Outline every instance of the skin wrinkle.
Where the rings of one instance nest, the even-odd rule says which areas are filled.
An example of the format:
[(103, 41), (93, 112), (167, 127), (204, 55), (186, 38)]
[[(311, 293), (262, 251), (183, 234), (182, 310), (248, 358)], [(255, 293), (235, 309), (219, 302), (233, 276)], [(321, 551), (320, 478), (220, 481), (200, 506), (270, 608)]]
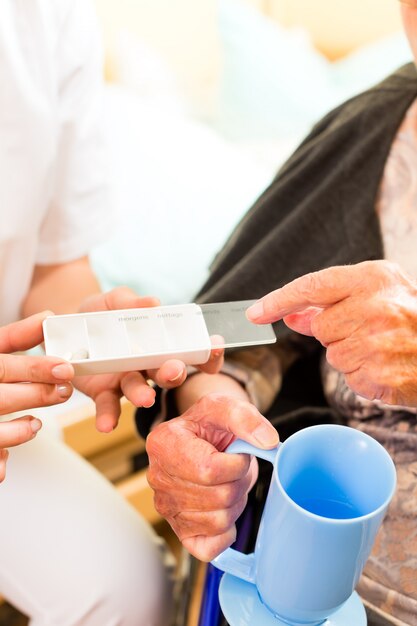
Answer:
[[(417, 317), (416, 306), (410, 307), (410, 301), (416, 297), (416, 285), (395, 265), (386, 260), (336, 268), (325, 274), (311, 274), (297, 280), (262, 300), (266, 314), (258, 319), (262, 322), (270, 322), (283, 318), (289, 327), (308, 335), (314, 334), (327, 349), (329, 360), (347, 373), (345, 377), (336, 375), (329, 366), (330, 374), (337, 383), (334, 389), (324, 375), (325, 392), (330, 404), (346, 417), (350, 425), (360, 428), (379, 439), (387, 447), (397, 464), (401, 465), (407, 433), (415, 437), (415, 414), (405, 417), (386, 406), (361, 400), (344, 384), (346, 380), (358, 392), (368, 397), (397, 402), (399, 397), (409, 385), (417, 379), (415, 358), (409, 360), (410, 352), (413, 348)], [(377, 572), (384, 583), (395, 587), (396, 599), (392, 604), (398, 616), (407, 599), (401, 593), (401, 587), (391, 574), (396, 565), (385, 558), (384, 552), (390, 544), (390, 515), (388, 525), (384, 528), (378, 545), (382, 552), (372, 556), (368, 572)], [(187, 541), (183, 544), (194, 554), (207, 558), (214, 555), (227, 545), (224, 536), (215, 541), (208, 534), (195, 541)], [(403, 6), (403, 14), (413, 49), (416, 52), (417, 32), (417, 13)], [(404, 501), (416, 501), (416, 481), (405, 480), (399, 487)], [(194, 458), (187, 456), (187, 473), (199, 466), (201, 459), (196, 448)], [(295, 345), (295, 359), (310, 353), (304, 346), (314, 343), (303, 340), (304, 349)], [(408, 331), (396, 336), (393, 327), (399, 323), (408, 324)], [(217, 433), (205, 427), (198, 431), (201, 437), (214, 437)], [(408, 527), (404, 537), (415, 536), (415, 527)], [(250, 369), (257, 369), (257, 364), (246, 362), (250, 380)], [(398, 159), (401, 150), (397, 150), (394, 140), (394, 159)], [(229, 544), (234, 532), (234, 526), (228, 534)], [(417, 108), (412, 112), (414, 125), (416, 120)], [(399, 203), (392, 203), (391, 210), (397, 209)], [(372, 600), (377, 596), (374, 588), (374, 594), (367, 594)], [(269, 354), (279, 359), (276, 353), (269, 349)], [(191, 491), (195, 486), (187, 491), (188, 498), (192, 499)], [(261, 373), (265, 378), (268, 374), (266, 367)], [(408, 493), (404, 494), (406, 484), (410, 484)], [(408, 360), (409, 367), (406, 373), (404, 365)], [(392, 384), (398, 387), (395, 391), (389, 389)], [(404, 436), (404, 443), (399, 443), (400, 435)], [(350, 297), (352, 289), (357, 295)], [(291, 343), (287, 338), (285, 348)], [(180, 389), (176, 397), (182, 397)], [(393, 591), (387, 594), (393, 599)], [(393, 370), (394, 360), (398, 363)], [(188, 385), (194, 385), (192, 378)]]
[[(212, 501), (222, 508), (230, 508), (236, 500), (240, 500), (249, 488), (252, 481), (252, 477), (249, 472), (243, 479), (224, 483), (214, 486), (209, 486), (201, 485), (191, 500), (187, 497), (183, 496), (187, 503), (190, 511), (211, 510)], [(161, 498), (161, 505), (167, 506), (166, 511), (171, 511), (173, 502), (175, 504), (174, 508), (182, 509), (181, 497), (187, 488), (194, 486), (194, 483), (182, 479), (177, 486), (175, 479), (165, 472), (161, 472), (154, 481), (153, 475), (150, 476), (150, 483), (153, 488), (158, 487), (158, 499), (163, 493), (163, 498)], [(192, 508), (193, 502), (197, 508)], [(171, 503), (171, 508), (168, 507), (169, 503)]]
[[(218, 394), (213, 394), (198, 403), (198, 414), (195, 406), (182, 417), (175, 421), (175, 425), (171, 422), (159, 424), (148, 437), (147, 448), (151, 461), (148, 473), (149, 482), (156, 491), (155, 502), (156, 507), (167, 519), (184, 544), (188, 541), (193, 541), (193, 553), (200, 558), (207, 560), (227, 545), (235, 534), (234, 521), (244, 508), (247, 500), (247, 492), (257, 476), (257, 465), (241, 455), (232, 455), (224, 457), (217, 448), (224, 448), (234, 437), (233, 432), (221, 430), (220, 426), (215, 423), (216, 414), (221, 408), (221, 414), (227, 416), (232, 423), (242, 417), (248, 419), (256, 416), (256, 412), (248, 403), (239, 402), (235, 410), (230, 410), (232, 399)], [(202, 445), (207, 452), (190, 474), (184, 474), (184, 466), (187, 462), (187, 457), (194, 454), (193, 447), (195, 443)], [(164, 451), (179, 448), (184, 440), (186, 455), (171, 455), (169, 464), (160, 465), (158, 458), (166, 458)], [(229, 469), (219, 466), (219, 459), (228, 461)], [(207, 542), (202, 533), (209, 533), (213, 544)], [(192, 498), (186, 497), (190, 486), (194, 492)], [(202, 442), (201, 435), (208, 438)], [(204, 510), (200, 509), (204, 500)], [(182, 472), (181, 479), (176, 475)], [(234, 474), (234, 481), (229, 480)]]

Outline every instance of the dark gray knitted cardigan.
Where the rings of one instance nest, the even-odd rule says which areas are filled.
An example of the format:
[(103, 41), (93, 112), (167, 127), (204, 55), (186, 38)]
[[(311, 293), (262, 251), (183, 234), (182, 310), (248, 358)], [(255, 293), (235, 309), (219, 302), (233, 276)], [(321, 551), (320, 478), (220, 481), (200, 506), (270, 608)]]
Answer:
[[(209, 278), (196, 299), (201, 302), (216, 302), (257, 298), (303, 274), (333, 265), (349, 264), (383, 257), (381, 233), (375, 209), (376, 199), (390, 147), (407, 110), (417, 96), (417, 70), (410, 62), (378, 85), (354, 97), (331, 112), (321, 120), (280, 170), (271, 184), (243, 218), (213, 262)], [(306, 372), (300, 371), (300, 364), (290, 369), (273, 415), (290, 409), (320, 405), (327, 414), (328, 409), (319, 390), (318, 361), (308, 360)], [(280, 341), (298, 344), (300, 354), (319, 353), (320, 347), (315, 340), (299, 337), (280, 322), (275, 329)], [(137, 421), (140, 432), (146, 436), (160, 406), (158, 400), (151, 411), (141, 411)]]

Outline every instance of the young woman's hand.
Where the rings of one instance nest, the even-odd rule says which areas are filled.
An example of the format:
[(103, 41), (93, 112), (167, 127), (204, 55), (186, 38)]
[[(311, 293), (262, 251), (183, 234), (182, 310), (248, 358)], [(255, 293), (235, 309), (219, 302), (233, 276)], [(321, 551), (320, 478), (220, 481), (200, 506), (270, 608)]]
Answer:
[[(70, 382), (74, 375), (73, 366), (59, 358), (39, 356), (31, 356), (11, 353), (27, 350), (38, 345), (43, 341), (42, 322), (48, 313), (42, 313), (0, 328), (0, 416), (37, 407), (47, 406), (64, 402), (69, 398), (72, 392), (72, 386)], [(27, 442), (34, 438), (42, 425), (39, 420), (31, 416), (25, 416), (0, 423), (0, 483), (4, 478), (8, 453), (7, 448)]]
[[(136, 406), (146, 408), (153, 405), (155, 398), (155, 391), (146, 381), (151, 378), (158, 386), (170, 389), (180, 385), (187, 379), (186, 367), (182, 361), (175, 359), (169, 359), (158, 370), (138, 371), (122, 373), (85, 376), (76, 378), (75, 384), (78, 389), (92, 398), (96, 402), (97, 429), (102, 432), (111, 432), (117, 425), (120, 414), (120, 400), (123, 395)], [(107, 293), (94, 295), (88, 298), (81, 307), (81, 311), (88, 312), (135, 308), (144, 308), (156, 306), (160, 304), (158, 299), (151, 297), (140, 297), (127, 287), (119, 287)], [(223, 349), (213, 349), (210, 360), (199, 369), (208, 373), (214, 373), (219, 370), (223, 362)]]

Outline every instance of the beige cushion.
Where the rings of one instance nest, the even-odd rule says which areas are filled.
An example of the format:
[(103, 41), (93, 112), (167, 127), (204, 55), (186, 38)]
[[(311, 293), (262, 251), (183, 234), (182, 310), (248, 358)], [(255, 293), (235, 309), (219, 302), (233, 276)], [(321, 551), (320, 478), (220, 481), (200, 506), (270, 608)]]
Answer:
[(114, 57), (118, 37), (124, 29), (139, 37), (157, 51), (170, 65), (175, 71), (184, 88), (198, 90), (216, 82), (219, 70), (219, 46), (216, 23), (216, 0), (94, 0), (102, 26), (106, 50), (108, 74), (112, 78), (117, 80), (117, 76), (111, 75), (114, 71)]
[[(221, 57), (217, 19), (217, 5), (221, 0), (94, 0), (102, 26), (106, 50), (107, 77), (116, 81), (121, 78), (117, 74), (116, 52), (118, 37), (125, 30), (138, 37), (158, 52), (174, 71), (184, 92), (197, 104), (215, 98), (221, 64)], [(289, 26), (300, 25), (308, 30), (316, 47), (331, 59), (339, 58), (363, 44), (400, 29), (399, 4), (397, 0), (240, 0), (251, 4), (280, 23)]]
[(302, 25), (309, 31), (317, 48), (332, 59), (341, 57), (359, 46), (400, 29), (400, 13), (398, 0), (267, 0), (269, 14), (285, 25)]

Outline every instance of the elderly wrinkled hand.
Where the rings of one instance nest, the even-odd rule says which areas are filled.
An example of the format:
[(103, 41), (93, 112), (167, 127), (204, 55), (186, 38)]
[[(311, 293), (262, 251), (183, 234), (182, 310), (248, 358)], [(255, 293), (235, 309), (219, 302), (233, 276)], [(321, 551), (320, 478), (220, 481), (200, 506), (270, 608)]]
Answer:
[(278, 444), (278, 434), (269, 422), (249, 403), (232, 396), (209, 394), (198, 401), (181, 416), (157, 426), (147, 438), (147, 450), (149, 457), (148, 480), (155, 493), (155, 507), (168, 521), (186, 548), (199, 559), (209, 561), (231, 544), (235, 538), (235, 522), (245, 507), (248, 492), (257, 477), (257, 462), (246, 455), (223, 453), (228, 446), (237, 436), (261, 448), (271, 448)]
[[(185, 381), (187, 375), (184, 363), (177, 359), (168, 359), (159, 369), (143, 372), (136, 371), (132, 372), (77, 377), (74, 383), (76, 387), (95, 401), (96, 407), (96, 425), (98, 430), (102, 432), (111, 432), (117, 425), (121, 410), (120, 400), (123, 395), (136, 406), (147, 408), (153, 405), (155, 400), (155, 391), (146, 380), (151, 379), (161, 387), (169, 389), (177, 387)], [(140, 297), (127, 287), (120, 287), (106, 293), (100, 293), (89, 297), (81, 307), (80, 312), (90, 312), (122, 309), (151, 307), (160, 305), (159, 299), (152, 297)], [(223, 361), (223, 348), (212, 349), (209, 361), (199, 367), (203, 371), (210, 373), (215, 373), (221, 368)]]
[(247, 317), (255, 323), (268, 323), (283, 319), (287, 326), (300, 333), (316, 337), (326, 349), (327, 360), (335, 368), (345, 374), (346, 382), (356, 393), (370, 400), (379, 400), (388, 404), (417, 406), (417, 289), (415, 283), (403, 273), (398, 265), (383, 260), (365, 262), (350, 266), (333, 267), (303, 276), (264, 297), (247, 310)]

